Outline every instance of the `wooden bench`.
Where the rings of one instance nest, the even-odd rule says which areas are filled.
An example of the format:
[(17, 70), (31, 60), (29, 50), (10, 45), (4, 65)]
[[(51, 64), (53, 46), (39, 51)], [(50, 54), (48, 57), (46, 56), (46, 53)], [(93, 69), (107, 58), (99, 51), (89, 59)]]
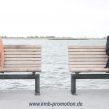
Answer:
[[(69, 63), (69, 67), (71, 74), (71, 93), (74, 94), (76, 93), (76, 79), (109, 79), (109, 74), (107, 73), (100, 73), (101, 72), (109, 72), (109, 68), (105, 68), (106, 62), (107, 64), (108, 56), (106, 54), (105, 45), (103, 46), (70, 46), (68, 47)], [(93, 74), (88, 72), (94, 72)], [(96, 72), (100, 72), (98, 73), (94, 73)], [(80, 73), (83, 72), (85, 73)]]
[[(40, 74), (39, 74), (41, 71), (41, 46), (33, 45), (4, 45), (4, 66), (1, 70), (0, 68), (1, 75), (0, 73), (0, 79), (35, 79), (35, 93), (38, 94), (40, 93)], [(17, 74), (13, 73), (9, 74), (10, 73), (4, 73), (7, 72), (20, 72)], [(31, 73), (25, 74), (22, 72), (33, 72)]]

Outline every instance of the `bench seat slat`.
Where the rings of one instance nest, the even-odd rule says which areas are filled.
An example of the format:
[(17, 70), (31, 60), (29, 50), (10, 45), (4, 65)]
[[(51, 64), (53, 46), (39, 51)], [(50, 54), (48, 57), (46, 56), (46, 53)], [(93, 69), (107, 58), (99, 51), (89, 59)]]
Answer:
[(15, 65), (20, 64), (21, 65), (26, 64), (35, 65), (33, 64), (37, 65), (35, 64), (41, 64), (41, 61), (5, 61), (5, 64), (11, 64)]
[(28, 58), (14, 58), (10, 57), (12, 58), (5, 58), (5, 61), (41, 61), (41, 58), (33, 58), (35, 57), (31, 58), (32, 57)]
[(94, 48), (90, 49), (83, 49), (85, 48), (78, 49), (80, 48), (76, 49), (71, 49), (73, 48), (69, 49), (68, 48), (68, 52), (105, 52), (106, 50), (104, 48), (100, 49), (92, 49)]
[(5, 45), (4, 48), (7, 49), (13, 49), (11, 48), (16, 49), (31, 49), (29, 48), (34, 49), (41, 49), (41, 46), (37, 45)]
[(97, 61), (93, 62), (69, 62), (70, 65), (105, 65), (106, 63), (106, 61), (102, 62), (98, 62)]
[(107, 58), (87, 58), (89, 59), (85, 58), (71, 58), (70, 57), (69, 62), (106, 62), (107, 60)]
[(26, 55), (24, 54), (29, 55), (40, 55), (42, 53), (38, 52), (4, 52), (5, 55)]
[(100, 45), (98, 46), (69, 46), (68, 49), (105, 49), (106, 48), (105, 45), (101, 45), (103, 46)]
[(106, 53), (104, 52), (69, 52), (69, 55), (106, 55)]
[(37, 48), (39, 49), (35, 48), (37, 49), (34, 48), (32, 48), (30, 49), (31, 48), (25, 49), (10, 49), (12, 48), (8, 49), (9, 48), (6, 49), (5, 47), (4, 51), (7, 52), (41, 52), (41, 49)]
[(24, 54), (26, 55), (5, 55), (5, 58), (26, 58), (24, 57), (29, 58), (34, 58), (32, 57), (37, 58), (41, 58), (41, 55), (28, 55)]
[(39, 67), (35, 67), (37, 68), (5, 68), (0, 70), (0, 72), (41, 72), (41, 68)]

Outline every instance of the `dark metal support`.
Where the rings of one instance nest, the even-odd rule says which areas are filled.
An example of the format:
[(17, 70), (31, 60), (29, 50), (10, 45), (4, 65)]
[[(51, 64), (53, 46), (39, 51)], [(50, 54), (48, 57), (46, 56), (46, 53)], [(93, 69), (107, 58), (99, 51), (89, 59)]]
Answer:
[(71, 93), (74, 94), (76, 93), (76, 79), (74, 75), (72, 73), (71, 76)]
[(76, 94), (76, 79), (109, 79), (109, 74), (71, 74), (71, 92), (72, 94)]
[(38, 94), (40, 94), (40, 75), (38, 73), (35, 78), (35, 92), (36, 96)]
[(33, 74), (35, 75), (31, 74), (0, 74), (0, 79), (35, 79), (35, 92), (36, 94), (40, 94), (40, 74)]

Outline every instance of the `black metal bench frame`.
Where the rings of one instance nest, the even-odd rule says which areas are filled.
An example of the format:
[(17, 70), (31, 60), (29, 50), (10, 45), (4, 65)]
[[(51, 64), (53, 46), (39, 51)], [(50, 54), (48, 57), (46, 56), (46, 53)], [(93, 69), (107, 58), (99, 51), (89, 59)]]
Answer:
[(40, 94), (40, 74), (34, 74), (36, 73), (32, 74), (0, 74), (0, 79), (35, 79), (35, 94), (38, 95)]
[(109, 74), (79, 74), (79, 72), (74, 73), (76, 74), (71, 74), (71, 92), (74, 96), (76, 93), (76, 79), (109, 79)]

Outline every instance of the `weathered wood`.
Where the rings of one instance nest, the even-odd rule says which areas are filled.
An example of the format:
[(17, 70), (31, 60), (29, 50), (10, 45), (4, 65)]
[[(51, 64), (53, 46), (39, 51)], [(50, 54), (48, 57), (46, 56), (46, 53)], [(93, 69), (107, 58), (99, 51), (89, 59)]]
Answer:
[(31, 65), (29, 64), (33, 65), (40, 64), (42, 63), (39, 61), (5, 61), (5, 66), (6, 64), (13, 65), (20, 65), (18, 64), (22, 65), (26, 64), (29, 65), (27, 64)]
[(94, 48), (90, 49), (82, 48), (75, 49), (71, 48), (72, 49), (68, 49), (68, 52), (105, 52), (106, 50), (104, 48), (100, 49), (92, 49)]
[(28, 55), (24, 54), (26, 55), (5, 55), (5, 58), (33, 58), (33, 57), (37, 58), (41, 58), (41, 55)]
[(12, 48), (8, 49), (9, 48), (6, 49), (5, 47), (4, 51), (7, 52), (41, 52), (41, 49), (37, 48), (39, 49), (35, 48), (37, 49), (34, 48), (32, 48), (30, 49), (31, 48), (25, 49), (10, 49)]
[(106, 63), (106, 61), (102, 62), (96, 62), (98, 61), (94, 62), (96, 61), (92, 62), (69, 62), (69, 65), (105, 65)]
[(35, 67), (37, 68), (4, 68), (1, 70), (0, 71), (1, 72), (41, 72), (41, 68), (39, 67)]
[(70, 68), (70, 72), (109, 72), (109, 68), (74, 68), (70, 67), (69, 70)]
[(83, 55), (69, 55), (69, 58), (107, 58), (109, 56), (103, 55), (89, 55), (85, 54)]
[(16, 49), (31, 49), (29, 48), (34, 49), (41, 49), (41, 46), (37, 45), (5, 45), (5, 47), (4, 45), (5, 49), (13, 49), (11, 48)]
[(25, 58), (5, 58), (5, 61), (41, 61), (41, 58), (33, 58), (29, 57), (31, 58), (27, 58), (23, 57)]
[(106, 48), (105, 45), (101, 45), (103, 46), (100, 45), (98, 46), (69, 46), (68, 49), (84, 49), (82, 48), (87, 49), (105, 49)]
[(69, 65), (70, 67), (77, 68), (104, 68), (106, 66), (104, 65)]
[(3, 68), (23, 68), (21, 67), (26, 68), (34, 68), (41, 67), (41, 64), (35, 65), (28, 64), (22, 65), (18, 64), (20, 65), (12, 65), (8, 64), (10, 65), (7, 64), (3, 66), (5, 67)]
[(69, 62), (106, 62), (107, 60), (107, 58), (71, 58), (70, 57)]
[(40, 55), (42, 53), (40, 52), (6, 52), (3, 54), (8, 55), (26, 55), (24, 54), (29, 55)]
[(69, 55), (106, 55), (106, 53), (104, 52), (69, 52)]

